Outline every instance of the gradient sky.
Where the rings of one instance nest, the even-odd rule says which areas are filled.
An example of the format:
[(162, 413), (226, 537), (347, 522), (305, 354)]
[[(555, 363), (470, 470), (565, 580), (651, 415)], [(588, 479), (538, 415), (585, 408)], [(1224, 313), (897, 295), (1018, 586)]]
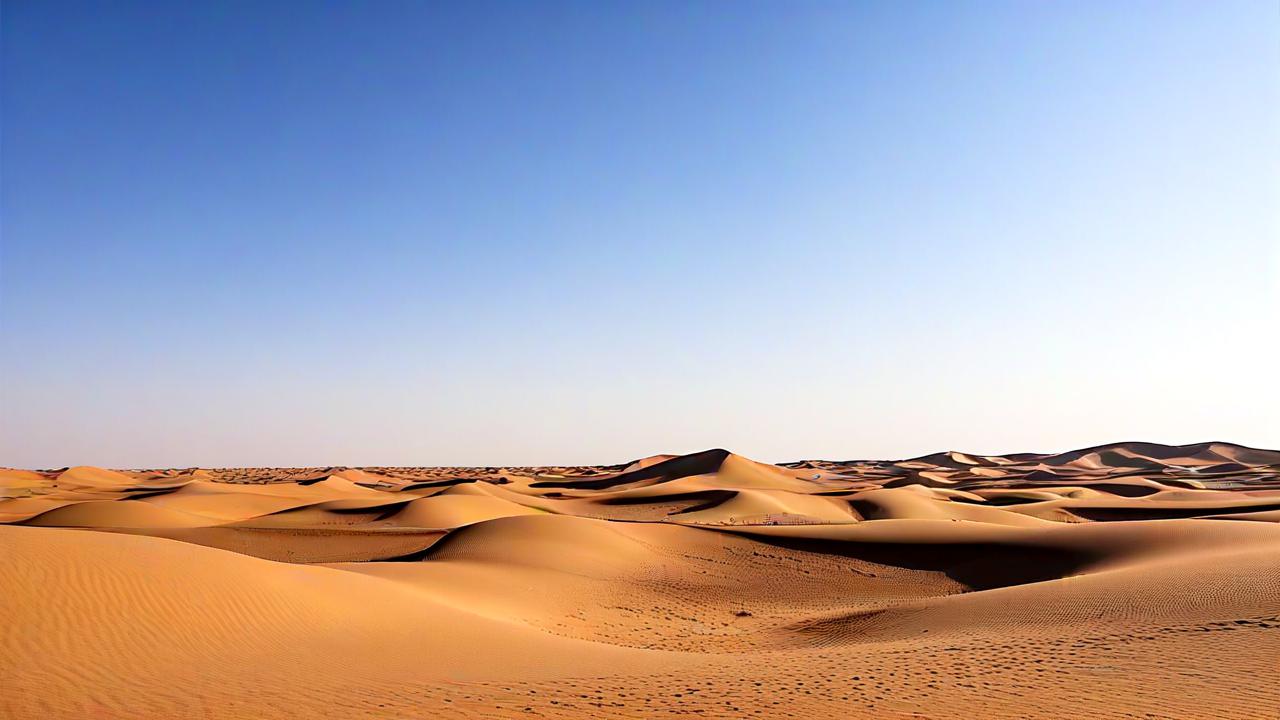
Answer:
[(977, 452), (1052, 451), (1129, 438), (1174, 443), (1216, 439), (1280, 448), (1280, 7), (1276, 3), (524, 2), (9, 2), (3, 5), (3, 234), (0, 238), (0, 464), (21, 467), (591, 463), (720, 446), (760, 459), (907, 457), (945, 448)]

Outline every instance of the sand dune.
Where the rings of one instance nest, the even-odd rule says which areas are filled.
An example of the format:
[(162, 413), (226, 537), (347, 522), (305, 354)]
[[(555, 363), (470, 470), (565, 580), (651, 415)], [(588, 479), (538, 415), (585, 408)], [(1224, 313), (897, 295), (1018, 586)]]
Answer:
[(42, 513), (24, 521), (25, 525), (54, 527), (118, 528), (123, 529), (142, 528), (193, 527), (208, 525), (209, 521), (200, 517), (135, 500), (96, 500), (65, 505)]
[(509, 717), (736, 717), (999, 718), (1055, 717), (1274, 718), (1280, 693), (1280, 453), (1218, 442), (1173, 447), (1135, 441), (1055, 454), (984, 455), (950, 451), (901, 461), (761, 463), (722, 450), (655, 456), (610, 467), (468, 468), (352, 468), (0, 471), (0, 716), (8, 718)]
[(456, 528), (498, 518), (534, 514), (539, 512), (510, 501), (486, 495), (476, 495), (447, 491), (434, 496), (413, 500), (393, 515), (387, 517), (385, 521), (404, 527), (441, 528)]

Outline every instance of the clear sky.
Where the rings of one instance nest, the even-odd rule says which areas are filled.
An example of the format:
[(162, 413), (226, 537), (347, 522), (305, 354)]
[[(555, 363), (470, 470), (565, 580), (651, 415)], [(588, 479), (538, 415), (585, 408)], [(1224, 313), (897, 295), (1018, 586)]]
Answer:
[(720, 446), (760, 459), (905, 457), (947, 448), (978, 452), (1051, 451), (1129, 438), (1174, 443), (1216, 439), (1280, 448), (1280, 5), (1258, 2), (500, 2), (9, 2), (3, 3), (3, 124), (0, 265), (0, 464), (24, 467), (588, 463)]

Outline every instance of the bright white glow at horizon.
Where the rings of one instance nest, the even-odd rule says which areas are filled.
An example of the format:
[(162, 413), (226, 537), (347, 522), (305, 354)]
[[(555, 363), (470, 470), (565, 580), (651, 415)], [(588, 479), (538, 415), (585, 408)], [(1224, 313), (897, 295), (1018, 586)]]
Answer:
[(1280, 448), (1280, 17), (1275, 2), (522, 4), (328, 3), (323, 6), (235, 3), (140, 4), (19, 3), (5, 7), (0, 273), (0, 466), (41, 467), (87, 464), (115, 467), (614, 463), (645, 455), (723, 447), (760, 460), (902, 458), (947, 449), (985, 453), (1062, 450), (1124, 439), (1176, 443), (1215, 440)]

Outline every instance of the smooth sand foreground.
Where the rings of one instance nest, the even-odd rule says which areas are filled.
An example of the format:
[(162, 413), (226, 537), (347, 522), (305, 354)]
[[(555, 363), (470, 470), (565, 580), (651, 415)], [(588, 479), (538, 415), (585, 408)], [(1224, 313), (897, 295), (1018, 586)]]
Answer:
[(1220, 443), (1185, 446), (1121, 443), (1056, 455), (975, 456), (951, 451), (906, 461), (763, 464), (720, 450), (643, 459), (627, 466), (536, 468), (348, 468), (119, 471), (80, 467), (57, 471), (0, 470), (0, 718), (431, 718), (579, 717), (1064, 718), (1280, 718), (1280, 453)]

